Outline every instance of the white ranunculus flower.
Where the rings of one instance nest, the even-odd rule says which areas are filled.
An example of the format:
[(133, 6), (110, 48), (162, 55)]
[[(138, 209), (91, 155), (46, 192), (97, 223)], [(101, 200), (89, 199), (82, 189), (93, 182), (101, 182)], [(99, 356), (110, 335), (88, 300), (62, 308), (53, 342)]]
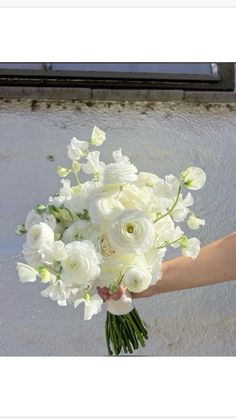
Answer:
[(203, 219), (198, 218), (193, 214), (191, 214), (188, 219), (187, 222), (188, 227), (193, 230), (194, 230), (198, 229), (201, 225), (205, 225), (205, 220)]
[(61, 278), (66, 284), (75, 286), (79, 286), (94, 280), (99, 276), (100, 272), (100, 267), (101, 259), (95, 249), (93, 243), (87, 240), (81, 241), (75, 241), (66, 245), (65, 250), (67, 254), (67, 258), (61, 262), (62, 267)]
[(182, 247), (182, 252), (184, 256), (190, 257), (193, 259), (194, 259), (198, 256), (200, 249), (200, 243), (199, 239), (195, 238), (189, 238), (191, 239), (187, 239), (187, 241), (186, 245)]
[(92, 224), (89, 221), (85, 220), (79, 220), (74, 223), (66, 229), (62, 237), (63, 242), (67, 244), (74, 241), (80, 241), (88, 238), (89, 234), (93, 228)]
[(134, 183), (137, 179), (137, 168), (130, 162), (128, 157), (122, 155), (121, 150), (113, 151), (113, 158), (115, 163), (108, 164), (104, 173), (104, 185), (125, 185), (128, 183)]
[(35, 209), (32, 209), (27, 215), (25, 221), (25, 227), (27, 231), (34, 225), (43, 222), (51, 227), (53, 231), (55, 231), (57, 223), (56, 224), (56, 220), (54, 216), (50, 214), (41, 214), (41, 215), (36, 212)]
[(133, 184), (129, 185), (124, 186), (120, 194), (120, 201), (123, 205), (126, 208), (133, 209), (137, 209), (142, 211), (148, 214), (150, 209), (151, 204), (153, 200), (153, 193), (151, 188), (143, 187), (137, 187), (137, 186)]
[(139, 172), (137, 181), (135, 183), (138, 187), (142, 187), (144, 186), (153, 188), (161, 179), (156, 175), (152, 173), (148, 172)]
[(66, 306), (67, 305), (67, 301), (70, 295), (71, 291), (71, 289), (64, 284), (62, 280), (58, 280), (55, 276), (52, 276), (52, 282), (47, 288), (40, 292), (43, 297), (48, 297), (54, 301), (57, 301), (58, 305), (62, 306)]
[(66, 207), (75, 213), (78, 213), (83, 212), (84, 209), (88, 208), (89, 203), (91, 200), (91, 196), (92, 196), (94, 192), (95, 194), (97, 189), (101, 188), (101, 182), (88, 181), (86, 182), (81, 184), (81, 188), (79, 192), (75, 194), (72, 195), (71, 199), (66, 202), (65, 205)]
[(189, 189), (196, 190), (198, 190), (203, 187), (206, 181), (206, 175), (203, 169), (202, 169), (198, 167), (190, 167), (186, 169), (181, 173), (181, 176), (184, 182), (184, 186)]
[(106, 136), (105, 132), (98, 128), (99, 127), (94, 126), (92, 133), (91, 138), (89, 142), (93, 145), (98, 146), (102, 145), (105, 140), (106, 140)]
[(104, 163), (99, 160), (100, 152), (98, 151), (92, 151), (94, 152), (90, 152), (86, 158), (87, 159), (87, 163), (83, 164), (82, 167), (83, 171), (87, 174), (102, 175), (106, 167), (105, 163)]
[(83, 157), (87, 150), (88, 146), (88, 142), (86, 141), (81, 141), (73, 137), (70, 144), (67, 147), (68, 153), (68, 157), (72, 160), (78, 160), (82, 157)]
[(146, 251), (152, 246), (154, 237), (154, 229), (152, 221), (141, 211), (137, 210), (123, 210), (120, 214), (112, 223), (108, 234), (108, 238), (113, 248), (123, 253), (127, 252)]
[(65, 249), (65, 244), (60, 240), (59, 240), (52, 243), (52, 251), (53, 259), (57, 261), (61, 261), (66, 259), (67, 255)]
[(38, 273), (35, 269), (28, 265), (23, 263), (19, 263), (18, 261), (17, 266), (18, 274), (22, 283), (29, 282), (35, 282), (37, 278), (38, 274)]
[(113, 191), (108, 191), (101, 193), (96, 194), (98, 195), (93, 196), (90, 202), (89, 207), (89, 212), (91, 219), (92, 223), (101, 225), (105, 222), (110, 222), (116, 216), (120, 213), (120, 211), (124, 209), (124, 206), (118, 199), (119, 194), (117, 190)]
[(74, 308), (76, 308), (80, 303), (84, 302), (84, 320), (89, 320), (94, 316), (92, 315), (98, 314), (101, 310), (103, 302), (103, 301), (99, 295), (95, 294), (93, 296), (88, 299), (83, 298), (77, 299), (74, 303)]
[(131, 267), (124, 275), (124, 276), (123, 280), (129, 291), (138, 293), (143, 291), (148, 288), (148, 287), (151, 283), (152, 279), (152, 275), (151, 274), (148, 270), (142, 269), (138, 267)]
[(31, 248), (35, 250), (36, 250), (40, 249), (41, 245), (46, 242), (51, 243), (54, 241), (54, 234), (53, 230), (46, 224), (41, 222), (40, 223), (32, 226), (29, 230), (27, 234), (27, 245)]

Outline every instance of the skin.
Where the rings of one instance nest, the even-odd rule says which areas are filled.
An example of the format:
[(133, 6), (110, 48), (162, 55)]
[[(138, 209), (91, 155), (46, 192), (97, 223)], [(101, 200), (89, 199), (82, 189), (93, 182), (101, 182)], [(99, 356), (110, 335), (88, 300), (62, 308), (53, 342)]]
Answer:
[[(193, 260), (193, 258), (182, 256), (169, 260), (163, 263), (161, 273), (156, 283), (141, 293), (132, 293), (132, 298), (137, 298), (150, 297), (156, 294), (181, 290), (219, 283), (236, 279), (236, 232), (221, 238), (207, 245), (202, 247), (197, 258)], [(111, 299), (118, 300), (123, 294), (125, 290), (124, 286), (119, 286), (115, 293), (111, 294), (107, 288), (98, 288), (99, 295), (105, 300)]]

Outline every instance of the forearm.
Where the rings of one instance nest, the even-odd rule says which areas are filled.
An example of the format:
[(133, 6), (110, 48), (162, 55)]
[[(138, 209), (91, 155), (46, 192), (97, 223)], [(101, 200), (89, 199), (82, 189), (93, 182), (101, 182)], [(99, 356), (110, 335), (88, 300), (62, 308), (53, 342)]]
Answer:
[(197, 258), (193, 260), (191, 258), (182, 256), (163, 263), (163, 267), (161, 273), (160, 280), (156, 282), (155, 289), (156, 293), (166, 292), (202, 286), (230, 280), (236, 279), (236, 233), (231, 234), (231, 235), (224, 237), (201, 248), (200, 252)]

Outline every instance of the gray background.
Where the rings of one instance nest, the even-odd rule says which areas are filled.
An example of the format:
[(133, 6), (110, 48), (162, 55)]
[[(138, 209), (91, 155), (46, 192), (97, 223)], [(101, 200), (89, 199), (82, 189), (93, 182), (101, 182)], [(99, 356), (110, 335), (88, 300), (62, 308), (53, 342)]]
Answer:
[[(107, 355), (104, 337), (105, 310), (89, 322), (83, 322), (83, 308), (60, 307), (55, 303), (40, 296), (41, 284), (20, 284), (14, 264), (21, 258), (20, 253), (24, 238), (15, 237), (14, 226), (23, 221), (26, 214), (35, 204), (45, 201), (60, 186), (56, 171), (56, 164), (67, 165), (65, 148), (73, 135), (82, 140), (88, 137), (94, 124), (106, 131), (108, 139), (101, 151), (103, 160), (109, 162), (113, 150), (122, 147), (123, 153), (128, 155), (140, 170), (152, 171), (161, 176), (171, 173), (177, 176), (184, 167), (197, 164), (207, 172), (207, 182), (203, 190), (194, 193), (196, 215), (206, 219), (206, 225), (196, 233), (204, 244), (235, 230), (236, 182), (235, 158), (236, 152), (236, 106), (232, 104), (209, 104), (174, 102), (113, 103), (109, 102), (83, 103), (75, 101), (46, 101), (3, 99), (0, 103), (0, 165), (1, 187), (0, 226), (1, 235), (0, 247), (0, 355)], [(137, 355), (236, 355), (236, 281), (226, 283), (192, 290), (171, 293), (137, 301), (136, 306), (149, 329), (150, 335), (146, 348), (138, 351)], [(49, 156), (53, 156), (54, 161), (50, 161)]]

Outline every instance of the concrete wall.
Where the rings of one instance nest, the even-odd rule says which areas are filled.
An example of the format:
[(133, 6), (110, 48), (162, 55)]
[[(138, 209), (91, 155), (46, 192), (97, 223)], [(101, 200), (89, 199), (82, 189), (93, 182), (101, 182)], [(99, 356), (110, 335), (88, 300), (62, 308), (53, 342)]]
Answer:
[[(15, 237), (14, 230), (16, 224), (23, 221), (25, 215), (34, 205), (47, 199), (48, 195), (58, 190), (59, 182), (55, 169), (56, 164), (66, 164), (65, 148), (71, 137), (86, 138), (95, 124), (106, 131), (108, 139), (106, 146), (102, 148), (102, 156), (106, 162), (110, 160), (112, 150), (121, 146), (124, 153), (128, 155), (140, 170), (150, 170), (162, 176), (170, 173), (177, 174), (188, 165), (198, 165), (205, 169), (207, 176), (206, 187), (194, 195), (197, 215), (206, 219), (206, 226), (196, 233), (204, 244), (235, 230), (236, 180), (235, 158), (236, 154), (236, 104), (207, 104), (178, 102), (108, 103), (82, 103), (74, 101), (44, 101), (12, 99), (0, 100), (0, 164), (1, 186), (0, 226), (0, 355), (106, 355), (106, 346), (104, 340), (104, 325), (105, 311), (88, 322), (83, 321), (82, 306), (75, 310), (71, 307), (61, 308), (51, 301), (40, 296), (41, 284), (20, 284), (14, 265), (19, 258), (24, 238)], [(137, 301), (136, 305), (150, 332), (150, 338), (145, 349), (139, 350), (138, 355), (236, 355), (236, 282), (232, 282), (186, 291), (177, 292)]]

